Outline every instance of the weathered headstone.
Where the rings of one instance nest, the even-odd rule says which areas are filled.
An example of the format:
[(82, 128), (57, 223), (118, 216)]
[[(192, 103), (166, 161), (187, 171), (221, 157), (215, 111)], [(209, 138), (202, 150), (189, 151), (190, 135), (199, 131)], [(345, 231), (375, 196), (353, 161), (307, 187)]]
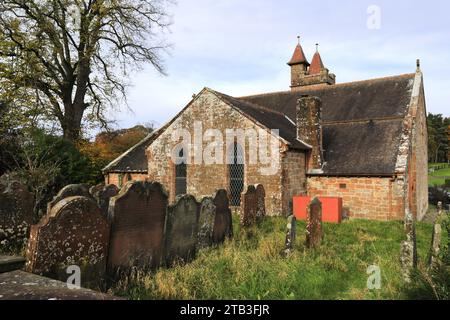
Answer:
[(256, 189), (253, 185), (249, 185), (246, 192), (242, 194), (242, 199), (241, 222), (241, 226), (247, 227), (253, 225), (256, 221), (256, 216), (258, 204), (257, 201)]
[(3, 179), (0, 183), (0, 247), (5, 251), (23, 246), (27, 242), (29, 228), (32, 223), (34, 202), (34, 197), (32, 193), (28, 191), (26, 186), (16, 181), (12, 180)]
[(108, 262), (108, 272), (113, 275), (118, 271), (129, 271), (131, 267), (144, 268), (155, 268), (160, 266), (163, 251), (164, 241), (164, 228), (168, 201), (168, 197), (166, 192), (161, 184), (157, 182), (141, 181), (135, 181), (133, 182), (128, 182), (121, 190), (117, 196), (111, 198), (109, 208), (108, 218), (111, 224), (111, 231)]
[(286, 234), (284, 254), (287, 256), (291, 253), (294, 248), (296, 236), (296, 217), (292, 215), (287, 218)]
[(224, 242), (225, 238), (232, 237), (233, 233), (232, 218), (231, 210), (229, 206), (229, 201), (227, 191), (223, 189), (219, 189), (214, 196), (214, 204), (216, 207), (216, 213), (214, 225), (213, 238), (213, 244), (220, 244)]
[(105, 217), (107, 217), (108, 213), (110, 198), (115, 196), (118, 194), (119, 190), (117, 186), (111, 184), (109, 185), (100, 185), (94, 186), (90, 188), (90, 193), (94, 198), (97, 202), (101, 210)]
[(414, 219), (410, 211), (406, 210), (404, 225), (406, 234), (406, 240), (401, 242), (400, 260), (402, 268), (403, 277), (406, 282), (411, 282), (411, 271), (417, 267), (417, 254), (416, 237), (416, 233)]
[(256, 212), (256, 222), (260, 222), (264, 219), (266, 215), (265, 202), (265, 190), (263, 186), (264, 185), (258, 184), (256, 188), (257, 207)]
[(85, 184), (71, 184), (62, 188), (58, 193), (52, 200), (52, 201), (47, 204), (47, 214), (49, 214), (54, 206), (60, 201), (66, 198), (76, 196), (81, 196), (89, 198), (93, 198), (89, 191), (89, 185)]
[(216, 207), (214, 204), (214, 200), (210, 197), (206, 197), (201, 200), (200, 206), (200, 212), (198, 226), (199, 226), (198, 231), (198, 249), (212, 246), (213, 242), (214, 225), (216, 214)]
[(322, 221), (322, 204), (319, 199), (315, 197), (308, 206), (307, 211), (307, 215), (306, 238), (306, 246), (309, 248), (315, 248), (321, 244), (323, 238)]
[(82, 271), (81, 282), (83, 286), (95, 283), (99, 283), (105, 272), (109, 235), (109, 226), (106, 219), (102, 215), (98, 206), (92, 198), (77, 196), (66, 198), (57, 203), (47, 215), (43, 217), (39, 223), (31, 227), (30, 238), (28, 245), (26, 270), (30, 272), (51, 277), (65, 282), (68, 278), (67, 267), (77, 265)]
[(437, 204), (438, 217), (439, 216), (441, 216), (443, 212), (443, 204), (440, 200)]
[(436, 223), (435, 223), (433, 227), (432, 241), (429, 256), (429, 266), (432, 268), (438, 266), (439, 262), (439, 257), (441, 245), (442, 229), (440, 224)]
[(188, 262), (194, 258), (196, 253), (199, 212), (199, 204), (193, 196), (189, 195), (184, 195), (177, 198), (174, 204), (168, 206), (165, 231), (165, 262), (169, 266), (176, 262)]

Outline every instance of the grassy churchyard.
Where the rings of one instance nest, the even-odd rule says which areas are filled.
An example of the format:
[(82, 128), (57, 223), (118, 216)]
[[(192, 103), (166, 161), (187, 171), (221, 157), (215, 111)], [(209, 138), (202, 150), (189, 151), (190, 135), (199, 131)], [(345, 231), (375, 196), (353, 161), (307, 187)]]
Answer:
[[(427, 284), (424, 270), (430, 246), (433, 226), (427, 223), (417, 223), (417, 243), (419, 262), (417, 280), (410, 285), (406, 285), (402, 278), (402, 272), (400, 264), (400, 244), (405, 235), (402, 222), (382, 222), (358, 220), (346, 221), (341, 224), (324, 224), (324, 242), (317, 250), (309, 250), (304, 247), (306, 222), (297, 222), (297, 238), (295, 244), (295, 250), (290, 257), (283, 256), (286, 221), (283, 217), (268, 218), (259, 225), (246, 229), (241, 228), (236, 218), (234, 222), (234, 238), (218, 248), (201, 250), (194, 262), (169, 269), (163, 269), (150, 273), (137, 273), (123, 280), (111, 292), (130, 299), (376, 299), (422, 299), (433, 298), (433, 290)], [(368, 266), (377, 265), (381, 273), (381, 288), (373, 290), (367, 288)]]

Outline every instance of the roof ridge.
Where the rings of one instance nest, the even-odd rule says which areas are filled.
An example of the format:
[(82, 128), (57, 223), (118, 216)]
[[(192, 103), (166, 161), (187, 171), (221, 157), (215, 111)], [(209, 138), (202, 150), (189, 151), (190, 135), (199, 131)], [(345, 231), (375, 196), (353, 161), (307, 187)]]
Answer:
[(256, 103), (240, 99), (240, 98), (235, 97), (219, 92), (212, 89), (209, 89), (219, 94), (236, 100), (242, 103), (245, 103), (252, 107), (256, 109), (260, 109), (271, 113), (276, 114), (280, 116), (285, 116), (285, 114), (281, 112), (274, 110), (270, 108), (265, 107)]
[[(365, 83), (370, 82), (376, 82), (397, 79), (402, 78), (414, 77), (416, 73), (406, 73), (404, 74), (375, 78), (370, 79), (353, 81), (340, 83), (335, 84), (321, 87), (315, 87), (304, 90), (306, 91), (325, 90), (332, 89), (336, 87), (340, 87), (351, 86)], [(303, 91), (297, 91), (286, 90), (282, 91), (279, 91), (243, 96), (238, 97), (237, 99), (242, 99), (267, 96), (281, 94), (297, 93), (301, 93)]]

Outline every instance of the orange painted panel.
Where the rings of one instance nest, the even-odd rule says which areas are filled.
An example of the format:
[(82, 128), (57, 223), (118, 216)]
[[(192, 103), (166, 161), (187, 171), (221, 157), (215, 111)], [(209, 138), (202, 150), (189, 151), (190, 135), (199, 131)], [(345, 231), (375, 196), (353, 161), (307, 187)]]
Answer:
[[(319, 197), (319, 199), (322, 203), (322, 218), (323, 222), (338, 223), (342, 223), (342, 209), (343, 203), (342, 198), (336, 197)], [(311, 197), (307, 196), (298, 196), (293, 198), (293, 209), (295, 217), (299, 220), (306, 220), (307, 214), (307, 207), (311, 200)]]

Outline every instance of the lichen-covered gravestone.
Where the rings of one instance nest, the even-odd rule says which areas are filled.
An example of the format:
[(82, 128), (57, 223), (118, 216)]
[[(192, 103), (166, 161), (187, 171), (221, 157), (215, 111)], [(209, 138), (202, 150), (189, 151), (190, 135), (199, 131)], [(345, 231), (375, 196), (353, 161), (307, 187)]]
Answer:
[(403, 277), (406, 282), (411, 282), (411, 271), (417, 267), (417, 256), (416, 233), (414, 219), (410, 211), (408, 209), (405, 214), (405, 220), (404, 224), (406, 235), (406, 241), (401, 242), (400, 256), (400, 260), (402, 268)]
[(232, 237), (233, 233), (231, 208), (230, 210), (229, 205), (229, 201), (227, 191), (223, 189), (219, 189), (214, 196), (214, 204), (216, 207), (216, 212), (214, 224), (213, 239), (213, 244), (220, 244), (224, 242), (225, 238)]
[(4, 251), (22, 247), (27, 242), (29, 228), (32, 223), (33, 216), (34, 198), (33, 194), (27, 190), (26, 186), (14, 180), (2, 179), (0, 181), (0, 248)]
[(319, 199), (315, 197), (308, 206), (307, 211), (307, 215), (306, 238), (306, 247), (311, 248), (315, 248), (321, 244), (323, 238), (322, 221), (322, 204)]
[(81, 268), (81, 286), (90, 286), (87, 284), (99, 284), (105, 272), (107, 252), (108, 252), (109, 228), (106, 218), (102, 215), (98, 206), (93, 199), (79, 196), (65, 198), (57, 203), (46, 216), (44, 216), (38, 224), (32, 226), (27, 251), (27, 262), (26, 267), (27, 271), (64, 281), (68, 279), (67, 266), (76, 265)]
[(107, 217), (108, 213), (110, 198), (115, 196), (118, 194), (119, 190), (117, 186), (111, 184), (109, 185), (100, 185), (94, 186), (89, 189), (90, 193), (94, 198), (97, 202), (101, 210), (105, 217)]
[(144, 268), (156, 268), (160, 266), (163, 251), (164, 239), (164, 229), (168, 200), (167, 194), (163, 187), (160, 183), (147, 181), (133, 181), (126, 184), (121, 190), (117, 196), (111, 198), (109, 208), (108, 218), (111, 224), (111, 231), (108, 261), (108, 272), (113, 275), (120, 271), (129, 271), (131, 267)]
[(198, 249), (212, 246), (213, 242), (214, 225), (216, 214), (216, 207), (214, 204), (214, 200), (210, 197), (206, 197), (201, 200), (200, 206), (200, 212), (198, 226)]
[(285, 248), (284, 253), (285, 255), (289, 255), (292, 251), (294, 248), (296, 236), (296, 217), (292, 215), (287, 218), (286, 234), (285, 243)]
[(47, 214), (51, 212), (52, 208), (60, 201), (66, 198), (76, 196), (81, 196), (89, 198), (93, 198), (89, 191), (89, 185), (85, 184), (71, 184), (62, 188), (52, 200), (52, 201), (47, 204)]
[(189, 195), (184, 195), (176, 199), (175, 203), (169, 206), (167, 212), (165, 235), (165, 253), (166, 265), (169, 266), (176, 262), (188, 262), (194, 258), (196, 253), (198, 227), (199, 213), (199, 204), (193, 196)]
[(264, 185), (258, 184), (256, 188), (257, 207), (256, 214), (256, 220), (257, 222), (261, 222), (264, 218), (266, 216), (265, 201), (265, 190), (263, 186)]
[(247, 227), (253, 225), (256, 221), (257, 208), (258, 206), (256, 191), (255, 187), (253, 185), (249, 185), (246, 192), (242, 196), (242, 200), (241, 223), (242, 226)]

